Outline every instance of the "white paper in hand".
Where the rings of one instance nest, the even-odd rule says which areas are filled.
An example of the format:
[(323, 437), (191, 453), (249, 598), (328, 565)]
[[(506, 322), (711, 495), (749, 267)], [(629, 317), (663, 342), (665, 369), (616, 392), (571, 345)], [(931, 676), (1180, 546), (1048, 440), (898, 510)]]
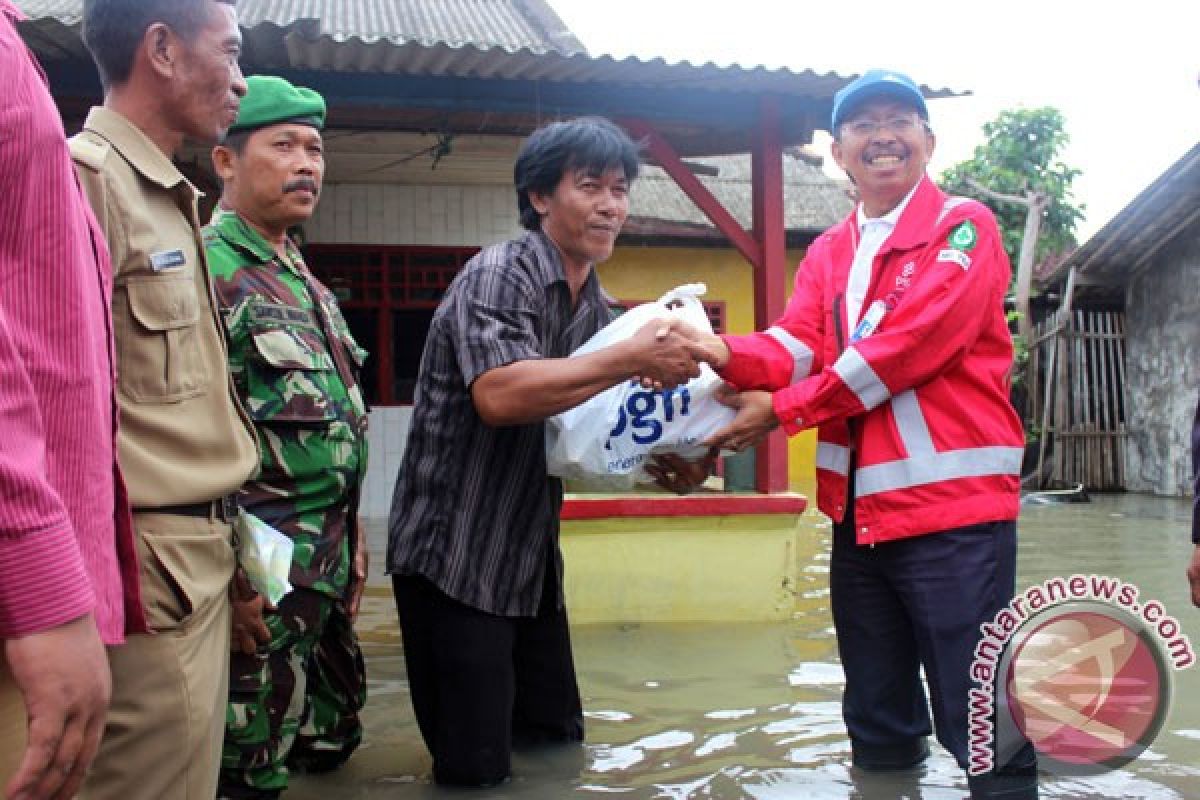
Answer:
[(263, 595), (272, 606), (277, 606), (281, 599), (293, 588), (289, 581), (294, 545), (292, 539), (251, 513), (242, 510), (235, 524), (238, 537), (238, 560), (245, 571), (251, 585), (258, 593)]

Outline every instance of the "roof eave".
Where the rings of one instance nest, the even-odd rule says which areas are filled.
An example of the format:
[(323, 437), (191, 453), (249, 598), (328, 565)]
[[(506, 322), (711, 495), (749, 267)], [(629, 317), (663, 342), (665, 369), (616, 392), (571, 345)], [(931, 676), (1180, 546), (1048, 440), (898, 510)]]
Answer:
[(1046, 287), (1064, 282), (1071, 268), (1076, 268), (1077, 274), (1117, 282), (1140, 269), (1151, 256), (1200, 219), (1200, 142), (1143, 190), (1114, 217), (1050, 273), (1038, 281)]

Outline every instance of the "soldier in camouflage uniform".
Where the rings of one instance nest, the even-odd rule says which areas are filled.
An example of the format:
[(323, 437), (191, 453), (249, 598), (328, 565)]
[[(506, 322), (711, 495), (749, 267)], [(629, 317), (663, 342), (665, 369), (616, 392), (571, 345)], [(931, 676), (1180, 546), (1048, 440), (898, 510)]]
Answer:
[(247, 79), (248, 91), (229, 138), (212, 153), (223, 187), (221, 203), (203, 238), (228, 335), (231, 370), (238, 393), (255, 425), (262, 452), (261, 474), (241, 490), (242, 507), (295, 540), (290, 580), (295, 588), (274, 609), (266, 608), (244, 582), (235, 588), (234, 650), (219, 797), (271, 799), (287, 787), (289, 770), (323, 771), (339, 767), (361, 741), (362, 729), (358, 716), (366, 695), (363, 659), (352, 626), (365, 577), (365, 548), (355, 508), (366, 463), (366, 409), (354, 374), (366, 355), (353, 339), (331, 293), (312, 276), (286, 231), (312, 216), (324, 171), (320, 141), (326, 107), (320, 95), (275, 77), (257, 76)]

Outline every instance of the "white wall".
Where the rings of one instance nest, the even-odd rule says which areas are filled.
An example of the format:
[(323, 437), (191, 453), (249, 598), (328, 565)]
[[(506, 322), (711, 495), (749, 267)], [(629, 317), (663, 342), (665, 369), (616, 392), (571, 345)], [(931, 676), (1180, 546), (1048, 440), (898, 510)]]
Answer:
[(515, 193), (511, 186), (409, 185), (342, 183), (325, 186), (316, 214), (304, 227), (307, 240), (314, 243), (451, 246), (483, 246), (510, 238), (520, 231)]
[[(413, 185), (333, 183), (325, 186), (318, 209), (304, 229), (307, 240), (313, 243), (447, 246), (483, 246), (515, 236), (519, 231), (515, 193), (511, 186), (491, 185)], [(407, 438), (412, 411), (410, 407), (379, 407), (371, 410), (368, 429), (369, 461), (360, 512), (369, 518), (387, 518), (397, 471)]]
[(404, 451), (412, 415), (411, 407), (375, 407), (370, 411), (368, 431), (369, 464), (359, 511), (364, 517), (387, 519), (396, 476)]

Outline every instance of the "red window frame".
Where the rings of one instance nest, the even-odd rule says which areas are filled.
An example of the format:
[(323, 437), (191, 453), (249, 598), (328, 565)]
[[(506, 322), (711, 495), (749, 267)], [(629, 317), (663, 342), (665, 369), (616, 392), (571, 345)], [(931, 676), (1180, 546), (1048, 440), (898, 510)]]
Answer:
[[(465, 263), (482, 248), (475, 247), (398, 246), (323, 243), (306, 245), (306, 259), (319, 279), (337, 295), (342, 308), (376, 310), (378, 314), (375, 342), (362, 342), (374, 355), (375, 384), (379, 393), (372, 401), (375, 405), (390, 406), (398, 404), (394, 389), (393, 330), (392, 310), (435, 309), (453, 278)], [(715, 333), (725, 333), (727, 319), (725, 301), (703, 302)], [(613, 308), (626, 309), (647, 301), (643, 300), (618, 300)]]
[(450, 282), (465, 263), (479, 251), (479, 247), (391, 246), (345, 244), (310, 244), (305, 248), (306, 259), (319, 279), (337, 295), (342, 308), (378, 310), (376, 342), (364, 343), (375, 356), (375, 376), (379, 394), (373, 401), (377, 406), (397, 405), (394, 389), (394, 367), (392, 345), (393, 329), (391, 312), (395, 310), (436, 308)]

